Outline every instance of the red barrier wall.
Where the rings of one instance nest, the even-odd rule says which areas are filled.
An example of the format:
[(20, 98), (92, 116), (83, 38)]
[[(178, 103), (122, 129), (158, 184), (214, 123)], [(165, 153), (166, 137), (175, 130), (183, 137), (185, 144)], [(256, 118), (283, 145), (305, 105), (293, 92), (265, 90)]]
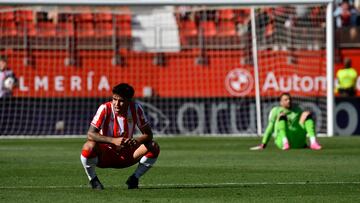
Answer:
[[(64, 62), (66, 51), (56, 51), (33, 51), (34, 66), (23, 66), (24, 51), (9, 51), (5, 53), (8, 57), (9, 66), (14, 70), (19, 80), (19, 86), (14, 92), (14, 96), (19, 97), (99, 97), (108, 96), (112, 86), (120, 82), (126, 82), (132, 84), (137, 91), (136, 96), (143, 97), (142, 89), (146, 86), (152, 87), (157, 96), (164, 97), (221, 97), (254, 96), (253, 71), (252, 65), (242, 65), (241, 60), (245, 54), (241, 51), (208, 51), (209, 64), (205, 66), (195, 64), (195, 59), (200, 53), (196, 50), (183, 51), (179, 53), (166, 53), (166, 66), (153, 65), (154, 54), (120, 51), (125, 61), (125, 66), (115, 66), (111, 65), (112, 51), (80, 51), (78, 55), (81, 62), (79, 67), (65, 67)], [(311, 96), (324, 96), (326, 92), (325, 77), (325, 68), (324, 51), (298, 51), (293, 53), (285, 52), (264, 51), (259, 54), (259, 63), (260, 91), (262, 95), (277, 95), (281, 92), (288, 91), (296, 95)], [(360, 72), (360, 50), (349, 50), (341, 50), (342, 57), (350, 57), (353, 61), (353, 66)], [(287, 64), (288, 54), (293, 54), (297, 60), (292, 64)], [(339, 69), (343, 64), (335, 64), (335, 70)]]

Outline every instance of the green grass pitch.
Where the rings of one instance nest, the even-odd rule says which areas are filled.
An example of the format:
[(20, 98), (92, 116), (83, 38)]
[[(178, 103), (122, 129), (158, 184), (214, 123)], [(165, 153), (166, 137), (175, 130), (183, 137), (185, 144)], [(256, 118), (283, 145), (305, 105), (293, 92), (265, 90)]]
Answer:
[(0, 139), (0, 202), (157, 202), (278, 202), (360, 202), (360, 137), (345, 137), (319, 138), (324, 149), (320, 151), (312, 151), (307, 149), (283, 151), (278, 150), (272, 143), (265, 151), (250, 151), (249, 147), (259, 144), (260, 138), (220, 137), (165, 137), (156, 139), (161, 147), (161, 153), (157, 163), (149, 172), (142, 177), (139, 190), (127, 190), (125, 183), (128, 176), (134, 171), (135, 167), (120, 170), (112, 169), (97, 169), (98, 175), (105, 187), (104, 191), (92, 191), (89, 186), (79, 158), (82, 145), (86, 139)]

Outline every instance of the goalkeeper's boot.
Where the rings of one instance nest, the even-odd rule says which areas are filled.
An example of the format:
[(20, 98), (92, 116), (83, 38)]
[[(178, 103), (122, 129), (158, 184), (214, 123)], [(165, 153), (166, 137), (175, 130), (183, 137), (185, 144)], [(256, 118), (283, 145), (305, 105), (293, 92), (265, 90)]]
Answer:
[(134, 176), (136, 175), (132, 175), (127, 179), (126, 184), (128, 185), (128, 189), (136, 189), (138, 188), (139, 180), (139, 179)]
[(321, 150), (322, 148), (322, 146), (318, 143), (316, 142), (314, 142), (310, 145), (310, 149), (315, 150)]
[(285, 143), (284, 141), (283, 148), (281, 149), (285, 150), (289, 150), (290, 148), (289, 142), (287, 140)]
[(103, 190), (104, 188), (104, 187), (101, 183), (97, 176), (90, 181), (90, 186), (91, 184), (92, 189), (97, 190)]

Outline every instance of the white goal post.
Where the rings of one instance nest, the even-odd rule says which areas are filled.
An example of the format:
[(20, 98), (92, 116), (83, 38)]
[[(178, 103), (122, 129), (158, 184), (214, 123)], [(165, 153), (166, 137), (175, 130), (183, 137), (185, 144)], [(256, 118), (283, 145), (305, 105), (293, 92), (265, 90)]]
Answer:
[[(297, 44), (296, 40), (291, 40), (293, 34), (287, 35), (285, 30), (281, 35), (274, 39), (266, 39), (272, 44), (277, 44), (272, 47), (264, 47), (263, 42), (258, 43), (259, 38), (258, 34), (266, 32), (266, 28), (256, 23), (264, 23), (260, 20), (256, 20), (256, 9), (263, 7), (270, 7), (296, 5), (323, 5), (326, 13), (324, 29), (325, 35), (325, 44), (319, 48), (314, 45), (310, 50), (317, 50), (322, 49), (325, 51), (326, 77), (326, 92), (324, 96), (326, 99), (326, 115), (326, 129), (322, 133), (330, 137), (334, 135), (334, 62), (334, 22), (332, 14), (333, 8), (333, 0), (275, 0), (271, 1), (263, 0), (245, 0), (241, 1), (231, 0), (190, 0), (186, 1), (180, 0), (108, 0), (104, 1), (98, 0), (64, 0), (60, 1), (56, 0), (0, 0), (0, 6), (4, 5), (19, 6), (114, 6), (142, 6), (146, 7), (157, 6), (194, 6), (205, 5), (211, 7), (222, 8), (220, 7), (228, 8), (233, 6), (240, 7), (248, 7), (251, 11), (251, 45), (245, 45), (251, 47), (251, 52), (249, 57), (253, 68), (252, 72), (255, 80), (254, 91), (256, 115), (255, 114), (256, 126), (256, 132), (250, 132), (250, 134), (255, 134), (260, 135), (264, 130), (264, 123), (267, 111), (263, 112), (262, 99), (260, 83), (267, 80), (271, 81), (271, 76), (265, 76), (260, 73), (262, 68), (258, 63), (265, 63), (271, 61), (278, 63), (274, 58), (267, 58), (269, 53), (262, 53), (262, 51), (270, 49), (277, 50), (288, 50), (293, 48), (286, 47), (282, 47), (282, 40), (289, 41), (296, 46), (306, 41), (309, 34), (304, 32), (305, 39)], [(293, 76), (289, 73), (285, 73), (300, 83), (305, 87), (309, 82), (305, 76), (304, 77), (297, 73)], [(201, 130), (195, 127), (194, 134), (212, 134), (213, 130)], [(225, 108), (232, 109), (228, 106), (224, 107), (219, 104), (210, 110), (213, 112), (219, 112)], [(200, 58), (196, 63), (203, 64), (207, 64), (209, 59)], [(162, 64), (163, 59), (160, 53), (156, 59), (156, 63)], [(121, 55), (120, 58), (113, 58), (113, 64), (122, 63)], [(207, 123), (215, 132), (219, 131), (218, 127), (213, 127), (214, 122)], [(202, 111), (202, 106), (192, 108), (197, 113)], [(178, 45), (171, 44), (171, 50), (174, 51), (173, 47)], [(200, 56), (203, 56), (202, 48), (200, 48)], [(207, 94), (215, 98), (217, 94)], [(271, 73), (271, 66), (266, 71)], [(144, 94), (149, 89), (143, 88)], [(199, 122), (203, 119), (200, 113)], [(285, 11), (283, 15), (287, 15), (289, 11)], [(195, 97), (203, 98), (194, 93)], [(200, 34), (205, 31), (199, 29)], [(198, 38), (200, 45), (202, 39)], [(305, 82), (300, 81), (301, 76)], [(274, 72), (274, 75), (279, 74), (283, 72), (278, 73)], [(308, 97), (310, 94), (303, 94)], [(211, 47), (210, 44), (205, 46)], [(270, 102), (274, 103), (275, 99)], [(120, 52), (122, 50), (114, 50)], [(190, 103), (187, 105), (192, 107)], [(216, 120), (218, 118), (210, 118)], [(274, 95), (270, 94), (265, 96)], [(76, 78), (71, 79), (76, 80)]]

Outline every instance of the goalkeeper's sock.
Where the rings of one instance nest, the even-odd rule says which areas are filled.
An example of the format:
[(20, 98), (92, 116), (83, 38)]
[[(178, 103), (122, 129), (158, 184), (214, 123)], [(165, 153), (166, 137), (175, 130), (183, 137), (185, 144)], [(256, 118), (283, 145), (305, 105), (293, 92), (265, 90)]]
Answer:
[(313, 136), (309, 138), (310, 142), (311, 145), (317, 143), (316, 137), (314, 136)]
[(139, 164), (137, 168), (134, 173), (134, 176), (137, 178), (139, 178), (149, 170), (155, 163), (157, 159), (158, 158), (151, 158), (144, 156), (140, 159)]
[(96, 167), (98, 160), (98, 158), (97, 157), (87, 158), (81, 154), (80, 158), (81, 160), (81, 162), (85, 170), (85, 172), (88, 177), (89, 181), (90, 181), (96, 177), (95, 167)]
[(304, 124), (306, 133), (307, 133), (307, 135), (309, 138), (314, 137), (315, 137), (315, 123), (313, 119), (306, 119)]
[(282, 150), (283, 149), (284, 150), (288, 150), (290, 147), (288, 140), (285, 136), (282, 140), (283, 146)]
[(278, 136), (285, 137), (286, 137), (286, 121), (284, 120), (279, 120), (278, 125)]
[(288, 150), (290, 147), (286, 134), (286, 127), (287, 129), (286, 123), (287, 125), (286, 120), (279, 120), (278, 125), (278, 136), (282, 137), (282, 149), (284, 150)]

